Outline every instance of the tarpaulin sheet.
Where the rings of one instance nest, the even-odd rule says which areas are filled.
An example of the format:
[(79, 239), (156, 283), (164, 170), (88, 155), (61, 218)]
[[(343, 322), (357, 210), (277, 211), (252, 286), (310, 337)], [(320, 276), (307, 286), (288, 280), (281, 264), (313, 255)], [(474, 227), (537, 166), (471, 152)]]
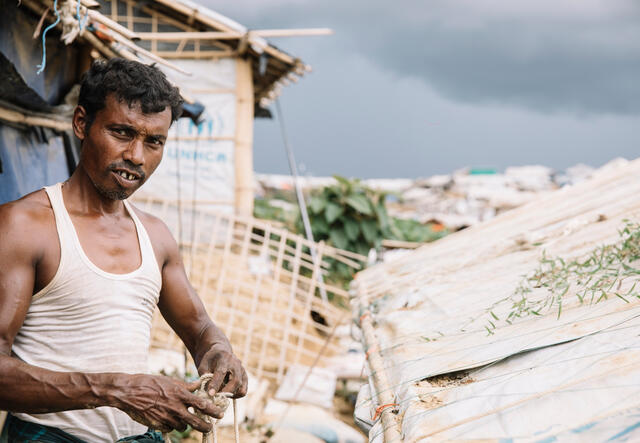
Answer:
[(52, 131), (40, 128), (32, 128), (28, 130), (22, 130), (0, 124), (0, 157), (2, 161), (2, 173), (0, 173), (0, 204), (16, 199), (43, 186), (66, 180), (69, 175), (65, 154), (62, 137), (55, 135)]

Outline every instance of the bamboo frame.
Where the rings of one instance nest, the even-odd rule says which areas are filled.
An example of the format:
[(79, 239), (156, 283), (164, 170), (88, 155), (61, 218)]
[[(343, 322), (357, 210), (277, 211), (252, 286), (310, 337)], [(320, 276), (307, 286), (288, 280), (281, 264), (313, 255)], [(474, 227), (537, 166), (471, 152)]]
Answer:
[[(214, 59), (227, 58), (235, 56), (236, 52), (232, 50), (206, 51), (201, 51), (197, 52), (193, 51), (185, 51), (181, 52), (169, 51), (159, 51), (157, 50), (153, 52), (157, 55), (166, 59)], [(152, 44), (157, 43), (156, 41), (152, 41)]]
[[(181, 243), (185, 264), (189, 270), (191, 283), (198, 291), (208, 312), (229, 338), (237, 355), (254, 375), (276, 381), (281, 380), (290, 364), (311, 364), (324, 344), (333, 327), (347, 317), (342, 310), (321, 300), (317, 295), (319, 284), (317, 277), (329, 258), (336, 259), (343, 252), (322, 244), (316, 244), (267, 222), (249, 217), (240, 217), (233, 214), (219, 214), (197, 206), (196, 231), (190, 244)], [(152, 333), (152, 347), (181, 350), (181, 342), (160, 317), (155, 317)], [(169, 221), (177, 208), (177, 204), (155, 198), (135, 199), (135, 204), (168, 222), (170, 229), (175, 230)], [(335, 297), (347, 297), (347, 292), (325, 281), (324, 288)], [(326, 352), (330, 356), (339, 350), (337, 340), (331, 339)], [(305, 251), (311, 244), (317, 249), (318, 257), (315, 263)], [(311, 310), (326, 318), (326, 325), (314, 322), (311, 317)], [(185, 238), (190, 238), (189, 233), (185, 233)]]
[(254, 100), (251, 61), (236, 58), (236, 126), (234, 156), (236, 213), (242, 216), (250, 216), (253, 212), (253, 202), (254, 198), (253, 185), (253, 138)]
[(230, 40), (241, 39), (246, 35), (250, 36), (265, 37), (283, 37), (306, 36), (316, 36), (333, 34), (333, 30), (326, 28), (311, 28), (307, 29), (288, 29), (256, 30), (248, 31), (246, 34), (235, 31), (192, 32), (153, 32), (137, 33), (140, 39), (154, 41), (171, 41), (192, 40)]

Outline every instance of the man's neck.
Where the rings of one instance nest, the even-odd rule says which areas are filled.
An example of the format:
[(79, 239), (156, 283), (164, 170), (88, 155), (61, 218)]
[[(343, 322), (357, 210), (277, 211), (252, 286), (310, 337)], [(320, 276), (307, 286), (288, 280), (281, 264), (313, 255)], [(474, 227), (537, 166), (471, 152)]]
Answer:
[(110, 199), (101, 194), (80, 164), (76, 169), (69, 179), (63, 183), (62, 191), (67, 209), (86, 214), (91, 215), (119, 216), (125, 213), (124, 205), (122, 200)]

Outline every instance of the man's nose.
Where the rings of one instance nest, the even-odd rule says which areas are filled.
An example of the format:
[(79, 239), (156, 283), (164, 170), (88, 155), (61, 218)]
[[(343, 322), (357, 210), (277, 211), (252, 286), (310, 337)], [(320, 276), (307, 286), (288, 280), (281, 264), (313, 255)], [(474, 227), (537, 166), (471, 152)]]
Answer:
[(143, 141), (139, 139), (141, 138), (135, 137), (129, 144), (126, 150), (123, 155), (123, 159), (131, 162), (136, 165), (142, 165), (144, 162), (144, 146)]

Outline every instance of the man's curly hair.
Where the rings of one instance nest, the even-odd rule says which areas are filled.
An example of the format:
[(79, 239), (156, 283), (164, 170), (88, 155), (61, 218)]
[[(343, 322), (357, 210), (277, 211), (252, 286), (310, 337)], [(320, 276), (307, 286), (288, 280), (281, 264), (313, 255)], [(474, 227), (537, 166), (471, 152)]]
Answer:
[(143, 64), (139, 62), (118, 58), (114, 58), (109, 61), (99, 60), (94, 61), (89, 70), (83, 77), (79, 94), (78, 105), (85, 109), (87, 118), (87, 127), (92, 124), (98, 111), (105, 107), (106, 96), (114, 94), (116, 99), (129, 105), (139, 104), (143, 113), (147, 114), (162, 112), (168, 105), (171, 109), (171, 122), (177, 121), (181, 114), (183, 101), (177, 88), (171, 85), (164, 74), (157, 67)]

